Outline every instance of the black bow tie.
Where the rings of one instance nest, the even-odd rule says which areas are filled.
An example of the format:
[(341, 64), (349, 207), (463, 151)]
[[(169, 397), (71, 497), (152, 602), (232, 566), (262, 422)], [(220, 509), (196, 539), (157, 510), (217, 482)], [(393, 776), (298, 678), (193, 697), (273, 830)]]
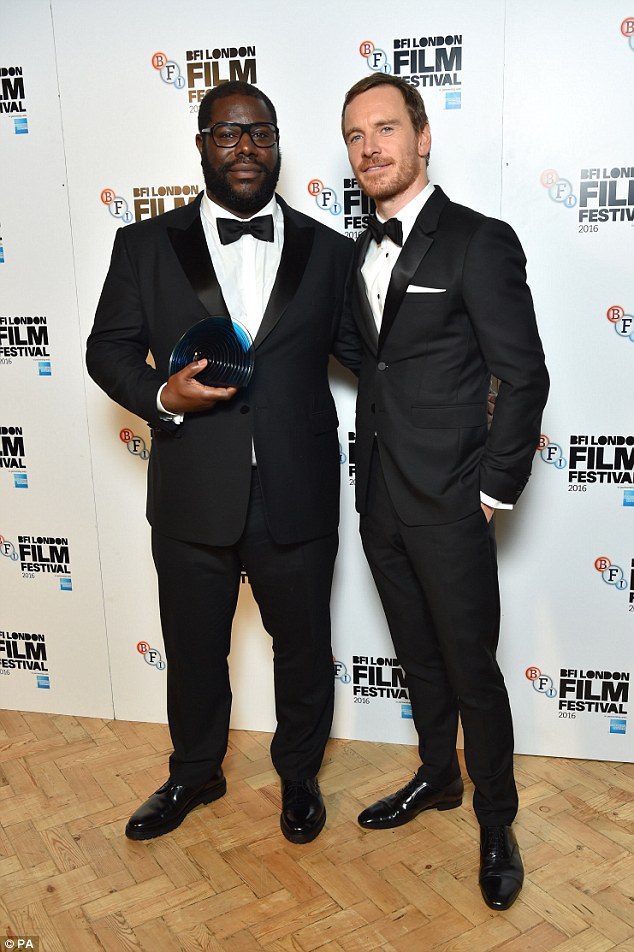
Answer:
[(380, 222), (375, 215), (369, 215), (367, 225), (372, 236), (377, 243), (380, 243), (385, 236), (389, 237), (395, 244), (402, 246), (403, 242), (402, 223), (396, 218), (392, 218), (384, 222)]
[(250, 234), (261, 240), (273, 242), (274, 238), (274, 228), (272, 214), (258, 217), (245, 221), (231, 219), (217, 218), (217, 225), (220, 242), (224, 245), (232, 243), (240, 239), (243, 235)]

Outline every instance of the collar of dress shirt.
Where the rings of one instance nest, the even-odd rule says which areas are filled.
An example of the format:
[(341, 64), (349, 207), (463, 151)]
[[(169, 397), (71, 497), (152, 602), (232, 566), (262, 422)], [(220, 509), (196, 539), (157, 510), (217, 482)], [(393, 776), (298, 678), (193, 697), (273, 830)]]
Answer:
[[(393, 216), (401, 221), (403, 232), (403, 244), (407, 240), (417, 218), (426, 202), (434, 191), (435, 186), (429, 181), (424, 189), (413, 198)], [(378, 220), (383, 222), (387, 220), (377, 213)]]
[(217, 218), (230, 218), (241, 221), (270, 214), (273, 216), (274, 225), (277, 226), (283, 218), (283, 213), (274, 196), (271, 199), (265, 206), (256, 213), (247, 219), (243, 219), (217, 204), (211, 199), (205, 190), (203, 194), (201, 206), (201, 212), (210, 224), (212, 224), (215, 232), (217, 235)]

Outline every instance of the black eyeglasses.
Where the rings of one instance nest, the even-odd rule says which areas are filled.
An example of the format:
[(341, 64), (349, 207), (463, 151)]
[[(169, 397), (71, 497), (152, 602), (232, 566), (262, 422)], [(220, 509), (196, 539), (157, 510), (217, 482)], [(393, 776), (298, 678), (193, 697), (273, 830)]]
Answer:
[(217, 122), (211, 127), (200, 130), (202, 134), (210, 134), (216, 146), (223, 148), (233, 148), (240, 140), (246, 131), (255, 145), (260, 148), (271, 148), (279, 141), (279, 128), (272, 123), (261, 122), (249, 123)]

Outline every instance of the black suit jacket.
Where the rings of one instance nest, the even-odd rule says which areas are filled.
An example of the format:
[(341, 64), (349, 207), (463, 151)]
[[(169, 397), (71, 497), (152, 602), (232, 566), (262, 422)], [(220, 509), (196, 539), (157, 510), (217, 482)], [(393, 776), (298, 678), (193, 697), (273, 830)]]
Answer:
[(351, 366), (358, 360), (354, 335), (345, 340), (340, 331), (341, 309), (353, 250), (352, 242), (279, 201), (284, 213), (284, 245), (277, 277), (255, 343), (255, 370), (250, 384), (227, 403), (220, 403), (212, 410), (188, 414), (181, 426), (160, 419), (155, 402), (160, 385), (167, 380), (169, 358), (174, 344), (190, 326), (209, 315), (228, 314), (211, 261), (200, 218), (200, 195), (194, 203), (118, 231), (109, 269), (87, 345), (87, 368), (98, 385), (124, 407), (148, 421), (153, 433), (148, 476), (147, 518), (156, 529), (173, 538), (217, 545), (232, 545), (240, 536), (245, 523), (251, 481), (251, 444), (253, 439), (269, 528), (277, 543), (294, 543), (331, 533), (338, 525), (340, 469), (336, 411), (326, 375), (331, 351)]
[[(548, 390), (548, 377), (525, 272), (525, 257), (514, 231), (506, 224), (452, 203), (437, 186), (422, 210), (394, 268), (386, 297), (380, 337), (370, 310), (360, 269), (371, 237), (366, 231), (356, 246), (353, 303), (354, 318), (364, 344), (357, 410), (356, 453), (357, 509), (365, 513), (371, 454), (375, 433), (389, 493), (400, 519), (409, 525), (438, 524), (460, 520), (478, 509), (481, 491), (502, 502), (515, 503), (528, 479), (540, 432), (541, 417)], [(486, 404), (490, 374), (501, 380), (493, 422), (488, 430)]]

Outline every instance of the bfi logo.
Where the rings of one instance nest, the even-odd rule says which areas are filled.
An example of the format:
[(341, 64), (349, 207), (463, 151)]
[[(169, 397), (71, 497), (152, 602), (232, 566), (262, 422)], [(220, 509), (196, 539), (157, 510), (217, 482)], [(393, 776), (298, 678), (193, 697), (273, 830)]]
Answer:
[(559, 173), (554, 169), (547, 169), (542, 172), (540, 179), (542, 186), (547, 190), (551, 200), (568, 208), (574, 208), (577, 204), (577, 197), (574, 195), (572, 183), (568, 180), (559, 176)]
[(338, 200), (336, 192), (332, 187), (324, 185), (322, 181), (316, 178), (309, 181), (307, 188), (310, 195), (315, 198), (317, 206), (323, 211), (328, 211), (333, 215), (340, 215), (342, 210), (341, 204)]
[(372, 40), (364, 40), (359, 47), (359, 53), (364, 58), (369, 69), (376, 72), (392, 73), (392, 66), (385, 51), (376, 47)]
[(525, 676), (532, 684), (534, 690), (550, 699), (557, 697), (557, 690), (554, 686), (552, 678), (545, 673), (538, 667), (531, 666), (525, 670)]
[(152, 67), (159, 72), (161, 78), (166, 84), (173, 85), (175, 89), (179, 90), (184, 88), (185, 84), (185, 78), (181, 73), (180, 68), (176, 62), (169, 59), (165, 53), (158, 51), (152, 55)]
[(560, 445), (551, 441), (547, 435), (541, 433), (537, 449), (543, 461), (554, 466), (557, 469), (562, 469), (566, 467), (568, 461), (563, 455), (562, 449)]
[(117, 195), (113, 189), (106, 188), (101, 191), (100, 197), (102, 202), (109, 210), (112, 216), (119, 219), (125, 224), (131, 223), (133, 216), (130, 210), (126, 199)]
[(151, 647), (148, 642), (143, 641), (137, 642), (137, 650), (142, 656), (147, 664), (156, 668), (157, 670), (162, 671), (166, 668), (166, 663), (162, 658), (162, 656), (159, 650)]
[(621, 567), (612, 563), (608, 557), (602, 556), (594, 560), (594, 568), (600, 573), (602, 578), (605, 583), (612, 586), (618, 591), (622, 591), (628, 588), (628, 581)]
[(123, 428), (119, 435), (122, 442), (126, 445), (129, 452), (133, 455), (145, 460), (149, 458), (150, 453), (143, 438), (134, 434), (129, 428)]
[(619, 336), (634, 343), (634, 316), (626, 313), (623, 307), (619, 305), (613, 305), (607, 309), (606, 316), (608, 320), (612, 325)]

